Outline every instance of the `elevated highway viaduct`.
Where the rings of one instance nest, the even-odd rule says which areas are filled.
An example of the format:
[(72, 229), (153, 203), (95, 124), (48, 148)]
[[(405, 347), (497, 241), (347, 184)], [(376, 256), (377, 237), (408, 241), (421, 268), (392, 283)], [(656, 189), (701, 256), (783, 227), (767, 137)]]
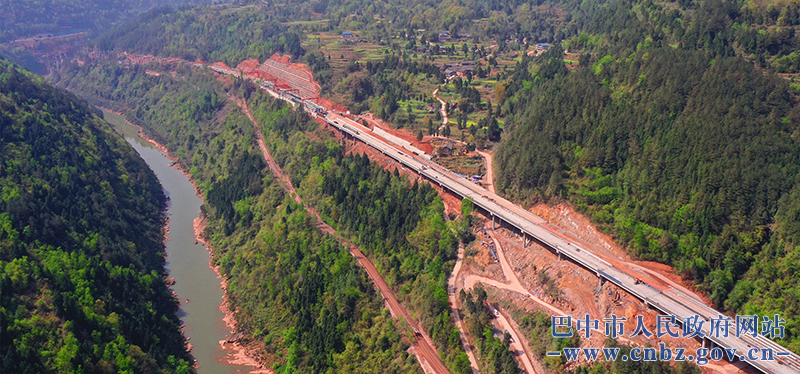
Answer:
[[(471, 198), (475, 205), (487, 213), (494, 220), (512, 227), (523, 236), (525, 244), (532, 240), (594, 273), (603, 281), (609, 281), (661, 313), (674, 316), (677, 322), (698, 314), (705, 322), (701, 328), (703, 345), (707, 347), (718, 347), (736, 350), (741, 359), (763, 373), (800, 373), (800, 357), (763, 336), (753, 337), (749, 335), (735, 336), (732, 323), (727, 336), (712, 335), (710, 330), (711, 318), (721, 318), (721, 313), (707, 306), (691, 296), (677, 292), (667, 292), (655, 288), (602, 259), (590, 251), (566, 240), (542, 225), (545, 221), (505, 199), (472, 183), (439, 165), (416, 155), (411, 151), (395, 145), (374, 135), (371, 130), (354, 121), (332, 112), (320, 117), (335, 128), (353, 138), (357, 139), (378, 150), (407, 168), (463, 198)], [(748, 360), (741, 355), (752, 348), (764, 349), (770, 348), (776, 353), (785, 352), (790, 354), (777, 356), (773, 360)]]

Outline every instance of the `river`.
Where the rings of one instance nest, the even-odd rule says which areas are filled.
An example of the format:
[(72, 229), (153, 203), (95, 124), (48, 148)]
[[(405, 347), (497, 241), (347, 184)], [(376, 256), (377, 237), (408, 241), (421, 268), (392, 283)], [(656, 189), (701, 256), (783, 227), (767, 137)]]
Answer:
[(172, 288), (181, 302), (180, 309), (178, 314), (185, 324), (184, 332), (193, 346), (192, 353), (199, 365), (198, 373), (207, 374), (246, 373), (253, 369), (252, 367), (226, 364), (221, 359), (227, 355), (220, 347), (219, 342), (231, 334), (222, 319), (224, 315), (220, 309), (223, 293), (220, 280), (209, 266), (210, 254), (204, 244), (196, 241), (193, 226), (193, 220), (198, 217), (202, 200), (196, 196), (194, 188), (187, 176), (175, 167), (169, 165), (173, 162), (151, 143), (138, 136), (138, 128), (127, 123), (123, 117), (104, 110), (105, 119), (125, 137), (156, 174), (170, 200), (168, 213), (169, 223), (166, 245), (167, 258), (166, 269), (175, 280), (175, 284)]

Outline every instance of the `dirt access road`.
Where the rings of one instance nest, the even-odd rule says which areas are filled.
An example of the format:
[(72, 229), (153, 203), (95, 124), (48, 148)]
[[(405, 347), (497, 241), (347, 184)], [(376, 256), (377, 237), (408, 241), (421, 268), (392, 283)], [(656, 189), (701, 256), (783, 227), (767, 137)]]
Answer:
[(323, 222), (317, 211), (304, 203), (293, 186), (290, 179), (282, 170), (268, 151), (260, 131), (260, 127), (252, 115), (245, 101), (236, 100), (237, 104), (241, 107), (256, 129), (256, 137), (258, 145), (269, 167), (287, 193), (291, 195), (295, 202), (304, 206), (306, 210), (316, 217), (318, 229), (337, 238), (342, 244), (349, 248), (351, 254), (365, 270), (386, 301), (389, 310), (394, 317), (405, 319), (410, 326), (420, 332), (421, 337), (417, 337), (413, 343), (416, 355), (423, 369), (428, 369), (437, 374), (451, 374), (438, 355), (431, 339), (421, 328), (418, 322), (413, 319), (405, 308), (400, 304), (388, 285), (374, 266), (355, 245), (337, 235), (335, 229)]
[(467, 338), (461, 317), (459, 312), (457, 303), (458, 299), (457, 294), (456, 280), (463, 264), (465, 248), (462, 242), (459, 240), (459, 244), (456, 262), (452, 273), (448, 280), (448, 292), (449, 300), (455, 324), (459, 330), (461, 342), (466, 354), (467, 354), (471, 364), (472, 372), (477, 373), (479, 372), (479, 368), (477, 360)]
[[(491, 235), (494, 242), (498, 257), (506, 282), (500, 282), (496, 280), (476, 275), (466, 275), (464, 278), (464, 287), (471, 290), (478, 283), (483, 283), (490, 286), (519, 293), (528, 297), (536, 303), (549, 310), (555, 315), (568, 315), (565, 312), (547, 303), (543, 300), (530, 294), (524, 287), (519, 280), (507, 260), (500, 243)], [(524, 367), (527, 373), (536, 373), (532, 359), (533, 355), (527, 349), (522, 339), (523, 335), (513, 326), (505, 315), (498, 311), (495, 315), (499, 323), (504, 330), (508, 331), (511, 336), (512, 340), (510, 347), (512, 351)], [(490, 223), (487, 223), (487, 231), (491, 230)]]
[(439, 128), (438, 127), (438, 132), (441, 133), (443, 129), (448, 123), (448, 119), (446, 111), (446, 102), (441, 99), (437, 96), (439, 90), (438, 86), (432, 93), (433, 97), (437, 99), (441, 104), (440, 112), (442, 117), (442, 122)]

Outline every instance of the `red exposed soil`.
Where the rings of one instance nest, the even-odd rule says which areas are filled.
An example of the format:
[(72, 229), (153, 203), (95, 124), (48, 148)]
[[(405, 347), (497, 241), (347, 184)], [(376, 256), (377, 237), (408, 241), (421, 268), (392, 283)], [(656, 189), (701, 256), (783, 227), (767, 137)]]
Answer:
[[(600, 287), (594, 274), (567, 261), (562, 261), (553, 253), (535, 244), (525, 248), (521, 242), (521, 238), (503, 228), (492, 233), (492, 239), (483, 238), (480, 231), (477, 236), (486, 243), (473, 245), (469, 250), (478, 255), (465, 258), (464, 269), (456, 282), (463, 282), (465, 277), (478, 275), (496, 280), (500, 283), (508, 281), (505, 273), (489, 253), (488, 243), (493, 240), (495, 244), (504, 248), (505, 255), (518, 279), (518, 285), (545, 300), (548, 304), (537, 304), (517, 292), (505, 289), (493, 289), (490, 293), (498, 303), (513, 303), (514, 308), (543, 311), (552, 315), (552, 308), (557, 308), (577, 317), (588, 313), (593, 318), (602, 320), (613, 313), (628, 320), (624, 327), (627, 332), (633, 331), (637, 315), (642, 315), (647, 326), (651, 331), (655, 331), (656, 313), (612, 284), (607, 282)], [(573, 243), (591, 247), (597, 255), (634, 277), (640, 278), (656, 288), (665, 290), (673, 287), (704, 301), (708, 304), (708, 300), (690, 291), (691, 287), (681, 280), (669, 266), (645, 261), (634, 262), (609, 236), (597, 231), (587, 219), (565, 204), (553, 206), (538, 203), (529, 210), (549, 221), (543, 225)], [(390, 171), (399, 168), (401, 173), (411, 179), (419, 179), (419, 175), (414, 174), (376, 150), (362, 143), (345, 140), (349, 153), (367, 154), (371, 159)], [(396, 130), (367, 113), (359, 117), (367, 121), (370, 127), (378, 127), (429, 154), (434, 150), (429, 136), (420, 141), (406, 129)], [(292, 69), (291, 74), (302, 79), (297, 84), (304, 85), (303, 81), (317, 87), (309, 70), (303, 65), (290, 63), (289, 57), (275, 54), (270, 60), (287, 66), (283, 69)], [(434, 186), (444, 200), (447, 213), (460, 214), (460, 200)], [(700, 345), (695, 341), (683, 339), (661, 339), (670, 346), (694, 348)], [(602, 346), (604, 337), (601, 331), (582, 341), (583, 346)], [(622, 343), (638, 345), (653, 344), (659, 342), (639, 336), (633, 340), (626, 338), (619, 339)], [(321, 97), (317, 103), (337, 112), (347, 112), (346, 108)], [(254, 71), (259, 65), (254, 59), (238, 65), (244, 71)], [(557, 292), (542, 283), (541, 272), (555, 285)], [(256, 69), (255, 73), (269, 74)], [(353, 115), (346, 115), (353, 120), (357, 118)], [(341, 139), (337, 131), (332, 132)], [(272, 81), (284, 82), (276, 78)], [(284, 74), (278, 70), (275, 74)], [(289, 75), (288, 79), (297, 79)]]
[(223, 62), (216, 62), (212, 64), (211, 65), (223, 68), (229, 70), (233, 70)]
[(274, 55), (270, 57), (270, 59), (283, 64), (290, 64), (291, 60), (291, 56), (285, 55), (281, 56), (280, 54), (276, 53)]
[[(647, 269), (660, 275), (670, 281), (683, 287), (681, 291), (691, 294), (709, 306), (713, 305), (705, 295), (693, 292), (696, 287), (676, 274), (673, 268), (667, 265), (649, 261), (633, 261), (625, 250), (621, 247), (607, 234), (598, 231), (586, 217), (577, 212), (567, 204), (560, 204), (553, 206), (541, 203), (533, 206), (530, 211), (550, 222), (550, 226), (555, 228), (562, 236), (566, 236), (577, 242), (583, 242), (590, 243), (596, 254), (600, 255), (621, 268), (631, 268), (623, 264), (627, 262)], [(647, 278), (647, 282), (657, 287), (667, 288), (671, 286), (666, 280), (634, 269), (628, 272), (634, 277)]]
[(365, 154), (369, 157), (371, 161), (375, 162), (382, 166), (386, 170), (392, 172), (397, 169), (401, 175), (405, 176), (411, 180), (417, 179), (416, 175), (414, 175), (406, 170), (400, 169), (400, 165), (394, 160), (390, 158), (381, 152), (363, 143), (349, 140), (346, 143), (346, 154), (350, 155), (351, 154), (361, 155)]
[(258, 67), (259, 63), (260, 62), (256, 59), (248, 59), (250, 60), (245, 60), (235, 67), (243, 72), (250, 72), (254, 70)]
[[(657, 313), (609, 282), (600, 286), (594, 274), (567, 261), (562, 261), (553, 253), (537, 245), (525, 248), (515, 234), (501, 229), (492, 234), (495, 244), (504, 248), (506, 255), (521, 286), (545, 300), (547, 304), (537, 304), (517, 292), (503, 289), (495, 289), (489, 294), (499, 296), (498, 301), (512, 304), (525, 310), (539, 310), (552, 315), (552, 307), (576, 317), (588, 314), (593, 318), (601, 320), (613, 314), (627, 318), (625, 329), (629, 334), (634, 330), (637, 316), (642, 315), (647, 328), (654, 332)], [(598, 255), (624, 271), (660, 289), (675, 288), (691, 294), (682, 284), (671, 268), (665, 265), (642, 262), (632, 262), (623, 250), (606, 235), (598, 232), (587, 219), (565, 204), (552, 207), (542, 204), (533, 207), (532, 211), (550, 221), (544, 225), (571, 242), (596, 249)], [(495, 286), (508, 281), (506, 274), (489, 254), (487, 239), (481, 239), (486, 243), (474, 245), (470, 250), (478, 255), (464, 260), (464, 270), (455, 282), (465, 282), (467, 277), (484, 276)], [(429, 154), (434, 150), (429, 136), (418, 142), (416, 137), (404, 129), (396, 130), (368, 113), (358, 116), (365, 120), (370, 128), (378, 127)], [(359, 142), (348, 141), (349, 153), (366, 154), (373, 160), (390, 170), (398, 168), (398, 164), (381, 153)], [(460, 200), (434, 186), (445, 201), (446, 212), (459, 214)], [(698, 348), (699, 342), (680, 338), (675, 339), (666, 337), (660, 340), (672, 347)], [(660, 341), (639, 336), (635, 338), (621, 337), (617, 339), (622, 343), (637, 345), (656, 344)], [(582, 346), (603, 346), (605, 337), (601, 330), (592, 334), (592, 339), (582, 339)], [(346, 112), (346, 108), (321, 98), (318, 103), (338, 112)], [(420, 178), (402, 167), (402, 173), (412, 179)], [(540, 271), (544, 273), (552, 286), (542, 282)], [(351, 119), (357, 119), (356, 115), (346, 115)]]
[[(489, 233), (502, 247), (509, 262), (522, 285), (530, 292), (554, 307), (564, 311), (575, 318), (589, 314), (591, 318), (601, 320), (599, 331), (593, 331), (590, 339), (582, 339), (581, 347), (595, 347), (604, 346), (604, 339), (602, 319), (607, 318), (612, 314), (626, 318), (625, 327), (626, 336), (616, 339), (621, 343), (640, 347), (646, 344), (656, 345), (660, 341), (673, 348), (679, 347), (695, 349), (700, 346), (699, 342), (689, 339), (665, 337), (659, 340), (646, 338), (640, 335), (634, 338), (626, 337), (634, 331), (637, 315), (642, 315), (646, 326), (651, 332), (655, 332), (657, 313), (608, 282), (598, 289), (598, 281), (594, 274), (566, 260), (559, 260), (558, 256), (538, 245), (533, 244), (526, 248), (517, 235), (505, 229), (499, 229)], [(529, 298), (518, 293), (496, 287), (507, 281), (505, 276), (498, 273), (496, 262), (488, 257), (488, 248), (484, 245), (476, 244), (472, 250), (478, 249), (478, 255), (465, 259), (462, 281), (472, 274), (481, 275), (498, 281), (484, 286), (489, 292), (489, 302), (498, 303), (505, 308), (526, 313), (537, 311), (554, 316), (554, 312), (535, 303)], [(544, 272), (556, 286), (558, 296), (551, 296), (546, 285), (541, 282), (539, 272)], [(491, 240), (478, 232), (478, 239), (486, 242)]]
[(344, 106), (339, 104), (337, 104), (331, 101), (326, 98), (320, 98), (316, 100), (317, 103), (331, 110), (338, 112), (345, 112), (349, 110)]
[(457, 197), (443, 190), (440, 186), (433, 184), (422, 178), (417, 174), (405, 168), (401, 168), (398, 163), (381, 152), (361, 142), (347, 141), (347, 154), (365, 154), (369, 157), (371, 161), (376, 162), (387, 170), (393, 172), (396, 168), (401, 175), (405, 176), (412, 182), (415, 180), (420, 183), (427, 183), (437, 191), (439, 196), (443, 199), (446, 214), (457, 216), (461, 214), (461, 200)]

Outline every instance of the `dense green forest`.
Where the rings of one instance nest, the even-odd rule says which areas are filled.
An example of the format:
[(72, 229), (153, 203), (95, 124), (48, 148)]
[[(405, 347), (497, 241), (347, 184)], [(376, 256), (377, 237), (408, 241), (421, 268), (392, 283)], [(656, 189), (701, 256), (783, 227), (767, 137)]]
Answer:
[(355, 114), (370, 109), (380, 118), (388, 120), (398, 126), (422, 124), (422, 116), (415, 117), (408, 101), (413, 99), (420, 103), (432, 104), (436, 101), (428, 94), (419, 94), (419, 81), (429, 81), (431, 85), (443, 82), (443, 76), (438, 67), (428, 62), (401, 58), (400, 54), (406, 50), (399, 49), (375, 62), (360, 63), (351, 61), (344, 72), (334, 72), (329, 62), (331, 57), (316, 51), (307, 55), (306, 50), (301, 44), (302, 30), (275, 22), (272, 14), (257, 7), (235, 8), (220, 7), (220, 12), (211, 12), (203, 8), (180, 10), (169, 8), (154, 9), (127, 23), (104, 34), (95, 40), (95, 46), (104, 51), (122, 51), (149, 54), (165, 57), (178, 57), (190, 61), (223, 62), (234, 67), (246, 59), (255, 59), (263, 61), (276, 52), (290, 55), (297, 60), (307, 62), (324, 91), (337, 91)]
[(185, 346), (177, 315), (178, 303), (169, 293), (164, 268), (164, 234), (166, 198), (156, 177), (134, 150), (84, 101), (5, 61), (0, 61), (0, 183), (2, 189), (0, 204), (0, 370), (4, 373), (132, 373), (137, 372), (192, 373), (191, 358)]
[[(412, 357), (405, 353), (408, 343), (389, 317), (382, 312), (382, 299), (345, 248), (316, 230), (313, 220), (303, 208), (291, 202), (269, 172), (254, 142), (254, 126), (233, 102), (225, 99), (226, 91), (213, 75), (191, 70), (184, 71), (183, 79), (150, 76), (142, 69), (127, 70), (104, 65), (65, 76), (64, 85), (91, 89), (89, 96), (99, 102), (129, 108), (128, 118), (144, 127), (147, 133), (169, 149), (189, 171), (208, 202), (202, 208), (208, 218), (207, 232), (215, 249), (214, 262), (219, 265), (228, 282), (227, 292), (241, 332), (263, 345), (263, 353), (280, 373), (317, 373), (332, 369), (338, 372), (368, 372), (375, 367), (385, 368), (389, 372), (416, 372), (419, 368)], [(277, 116), (289, 134), (310, 125), (306, 118), (290, 115), (287, 106)], [(124, 84), (97, 79), (115, 77)], [(126, 86), (140, 90), (121, 90)]]
[[(407, 306), (416, 316), (442, 353), (445, 364), (458, 374), (470, 372), (468, 359), (461, 347), (458, 331), (452, 320), (447, 295), (447, 281), (455, 259), (458, 240), (458, 224), (449, 224), (445, 221), (443, 202), (434, 189), (427, 184), (413, 184), (396, 172), (390, 172), (368, 159), (366, 155), (343, 157), (342, 152), (325, 130), (312, 138), (306, 134), (298, 133), (285, 125), (287, 114), (279, 111), (286, 106), (259, 90), (250, 92), (248, 101), (255, 117), (262, 124), (267, 143), (277, 161), (290, 175), (301, 195), (315, 206), (326, 221), (341, 231), (348, 233), (373, 262), (389, 285), (393, 287), (399, 300), (405, 300)], [(319, 136), (327, 141), (315, 140)]]
[(711, 57), (722, 56), (739, 56), (766, 69), (784, 73), (799, 73), (797, 49), (800, 45), (800, 36), (795, 31), (800, 22), (800, 1), (743, 1), (719, 0), (664, 2), (624, 0), (594, 3), (591, 11), (576, 10), (572, 22), (564, 36), (568, 49), (578, 51), (583, 50), (598, 51), (603, 48), (619, 51), (636, 47), (653, 47), (670, 46), (688, 50), (701, 50)]
[[(750, 1), (716, 0), (691, 1), (615, 0), (574, 1), (566, 0), (534, 1), (509, 0), (501, 1), (456, 1), (434, 2), (427, 0), (379, 1), (304, 1), (293, 3), (276, 3), (267, 7), (259, 0), (249, 0), (253, 5), (242, 8), (222, 8), (216, 12), (191, 11), (154, 18), (147, 16), (102, 38), (103, 45), (143, 46), (163, 43), (165, 36), (172, 51), (191, 51), (189, 44), (197, 44), (198, 52), (204, 53), (204, 44), (226, 42), (218, 45), (225, 49), (237, 45), (240, 54), (258, 52), (270, 35), (263, 35), (265, 20), (286, 25), (291, 32), (284, 35), (288, 43), (308, 32), (330, 32), (353, 31), (369, 42), (389, 46), (413, 47), (437, 40), (439, 31), (469, 35), (469, 43), (496, 44), (495, 54), (509, 49), (516, 50), (536, 42), (563, 43), (571, 51), (596, 51), (598, 47), (618, 48), (632, 47), (644, 42), (645, 35), (653, 45), (670, 45), (692, 50), (704, 50), (712, 55), (739, 56), (782, 73), (800, 73), (800, 36), (795, 31), (800, 22), (800, 1)], [(151, 35), (136, 42), (125, 39), (116, 43), (112, 35), (120, 36), (119, 32), (126, 33), (132, 28), (138, 28), (136, 36)], [(213, 19), (230, 21), (232, 27), (221, 26)], [(175, 24), (165, 28), (161, 23), (167, 19)], [(446, 48), (456, 47), (447, 43), (441, 43)], [(241, 28), (245, 24), (252, 24), (251, 28)]]
[(208, 62), (223, 62), (234, 67), (245, 60), (253, 58), (263, 61), (276, 52), (286, 53), (296, 58), (303, 56), (305, 52), (300, 43), (300, 37), (285, 26), (273, 20), (271, 16), (257, 8), (220, 7), (216, 8), (207, 8), (201, 7), (183, 10), (166, 7), (154, 9), (126, 23), (103, 34), (95, 40), (96, 47), (101, 50), (133, 52), (166, 57), (177, 57), (192, 61), (199, 59)]
[(267, 356), (282, 371), (321, 372), (332, 368), (338, 371), (371, 372), (376, 366), (391, 371), (420, 370), (403, 350), (410, 344), (402, 338), (410, 332), (398, 329), (381, 308), (382, 299), (345, 249), (332, 239), (317, 232), (308, 213), (285, 198), (279, 184), (273, 180), (255, 146), (253, 127), (231, 100), (224, 99), (228, 94), (246, 99), (263, 130), (267, 146), (306, 199), (314, 203), (331, 223), (354, 237), (417, 316), (445, 356), (445, 362), (458, 373), (470, 370), (447, 304), (446, 281), (455, 256), (457, 237), (443, 217), (443, 204), (431, 187), (412, 184), (406, 179), (383, 170), (363, 157), (345, 157), (339, 144), (302, 112), (292, 111), (287, 104), (270, 98), (250, 83), (238, 80), (223, 86), (212, 74), (182, 69), (180, 79), (147, 75), (143, 68), (124, 69), (111, 65), (93, 66), (74, 67), (61, 73), (62, 84), (106, 105), (129, 109), (128, 118), (144, 126), (146, 132), (173, 152), (196, 179), (207, 200), (203, 210), (209, 218), (208, 233), (216, 250), (214, 258), (228, 278), (228, 292), (242, 328), (254, 339), (264, 343)]
[(465, 292), (462, 288), (459, 297), (464, 306), (466, 314), (464, 319), (471, 334), (476, 337), (481, 358), (482, 372), (493, 374), (518, 374), (523, 372), (515, 360), (514, 355), (509, 348), (511, 336), (507, 332), (503, 333), (502, 339), (495, 337), (492, 331), (491, 319), (495, 318), (490, 311), (486, 302), (487, 295), (482, 286), (478, 284), (473, 291)]
[[(582, 55), (580, 63), (587, 64), (605, 56), (620, 56), (635, 48), (676, 48), (689, 51), (699, 51), (710, 59), (736, 56), (770, 71), (793, 74), (800, 72), (800, 38), (794, 30), (800, 21), (800, 3), (791, 1), (762, 3), (718, 0), (665, 2), (624, 0), (602, 1), (549, 1), (435, 2), (410, 0), (390, 5), (382, 1), (304, 2), (290, 4), (276, 3), (266, 8), (260, 0), (243, 7), (219, 6), (212, 11), (205, 9), (176, 10), (167, 8), (155, 10), (98, 38), (94, 46), (105, 51), (126, 51), (209, 61), (222, 61), (232, 66), (248, 58), (263, 60), (275, 52), (287, 53), (308, 64), (327, 93), (356, 113), (368, 110), (398, 127), (408, 127), (415, 133), (438, 134), (438, 103), (430, 94), (443, 77), (434, 62), (467, 60), (476, 62), (475, 83), (470, 75), (462, 87), (447, 84), (441, 89), (457, 102), (457, 109), (448, 112), (455, 125), (444, 130), (474, 147), (489, 149), (505, 130), (504, 119), (511, 111), (499, 108), (510, 96), (500, 92), (515, 78), (505, 71), (536, 42), (548, 42)], [(360, 38), (385, 49), (363, 61), (345, 60), (345, 54), (336, 55), (337, 46), (320, 46), (320, 32), (336, 33), (347, 30), (357, 32)], [(439, 30), (469, 35), (465, 42), (444, 42), (429, 46), (428, 41), (436, 42)], [(484, 91), (500, 88), (491, 100), (474, 89), (482, 84)], [(800, 92), (800, 78), (790, 78), (795, 91)], [(503, 66), (496, 64), (500, 57), (509, 61)]]
[[(788, 319), (787, 341), (795, 352), (800, 348), (800, 321), (791, 256), (797, 249), (797, 200), (791, 198), (800, 180), (800, 108), (787, 81), (757, 68), (733, 51), (735, 42), (728, 40), (699, 49), (690, 43), (693, 33), (681, 37), (679, 46), (670, 46), (647, 33), (650, 24), (638, 22), (635, 12), (616, 7), (618, 17), (627, 28), (615, 34), (618, 39), (596, 49), (571, 73), (564, 65), (559, 47), (538, 58), (524, 58), (508, 76), (503, 112), (510, 116), (504, 127), (508, 133), (495, 155), (498, 189), (521, 200), (566, 198), (592, 217), (603, 229), (610, 232), (638, 258), (674, 265), (680, 274), (703, 287), (717, 307), (746, 314), (780, 313)], [(609, 34), (615, 28), (607, 24)]]
[[(707, 293), (718, 308), (744, 314), (781, 314), (788, 320), (786, 345), (800, 352), (800, 302), (796, 258), (800, 250), (800, 107), (797, 103), (800, 37), (800, 4), (796, 1), (653, 1), (649, 0), (436, 2), (412, 0), (389, 4), (382, 1), (362, 1), (274, 3), (268, 8), (259, 0), (246, 7), (217, 7), (214, 11), (159, 9), (99, 38), (95, 45), (102, 50), (135, 52), (237, 64), (248, 57), (262, 60), (274, 52), (288, 53), (307, 62), (323, 85), (357, 113), (365, 109), (400, 126), (420, 128), (436, 117), (412, 109), (434, 102), (428, 94), (443, 78), (431, 61), (434, 54), (457, 55), (456, 45), (429, 46), (440, 30), (471, 34), (472, 43), (485, 43), (485, 49), (464, 47), (463, 56), (496, 68), (495, 102), (483, 103), (480, 93), (460, 79), (441, 88), (459, 98), (459, 111), (451, 113), (472, 146), (500, 140), (495, 156), (497, 190), (520, 202), (569, 200), (630, 250), (636, 258), (668, 263)], [(268, 177), (254, 155), (236, 160), (228, 144), (212, 136), (241, 120), (241, 114), (224, 97), (229, 94), (246, 98), (263, 127), (268, 146), (302, 192), (333, 225), (354, 235), (386, 276), (417, 311), (453, 367), (463, 368), (464, 357), (456, 353), (452, 325), (444, 321), (441, 307), (442, 274), (448, 272), (455, 242), (430, 192), (379, 170), (360, 157), (346, 157), (304, 117), (272, 101), (239, 80), (224, 88), (179, 66), (181, 80), (146, 76), (144, 67), (92, 66), (70, 66), (54, 79), (104, 105), (128, 111), (129, 119), (144, 125), (152, 136), (175, 151), (208, 194), (210, 226), (222, 248), (253, 241), (237, 234), (270, 217), (257, 205)], [(342, 63), (314, 49), (306, 33), (349, 31), (386, 49), (370, 61)], [(534, 58), (521, 54), (501, 69), (491, 63), (501, 51), (525, 51), (532, 42), (553, 42), (550, 52)], [(223, 193), (224, 165), (260, 170), (230, 181), (239, 187)], [(466, 112), (480, 107), (487, 115), (467, 127)], [(419, 207), (390, 206), (398, 193)], [(580, 56), (578, 63), (565, 65), (565, 50)], [(288, 346), (270, 339), (268, 344), (284, 355)], [(231, 269), (249, 256), (229, 258)], [(404, 209), (405, 219), (395, 218), (391, 209)], [(242, 126), (243, 142), (254, 136)], [(416, 46), (427, 46), (418, 57)], [(242, 142), (237, 151), (253, 146)]]
[[(82, 0), (78, 1), (58, 0), (41, 0), (39, 1), (7, 1), (0, 6), (3, 16), (0, 20), (0, 43), (16, 39), (50, 34), (55, 35), (88, 31), (103, 31), (142, 12), (157, 6), (171, 5), (175, 6), (186, 5), (194, 5), (213, 2), (209, 0), (136, 0), (132, 1), (110, 0)], [(218, 2), (228, 2), (222, 0)]]

